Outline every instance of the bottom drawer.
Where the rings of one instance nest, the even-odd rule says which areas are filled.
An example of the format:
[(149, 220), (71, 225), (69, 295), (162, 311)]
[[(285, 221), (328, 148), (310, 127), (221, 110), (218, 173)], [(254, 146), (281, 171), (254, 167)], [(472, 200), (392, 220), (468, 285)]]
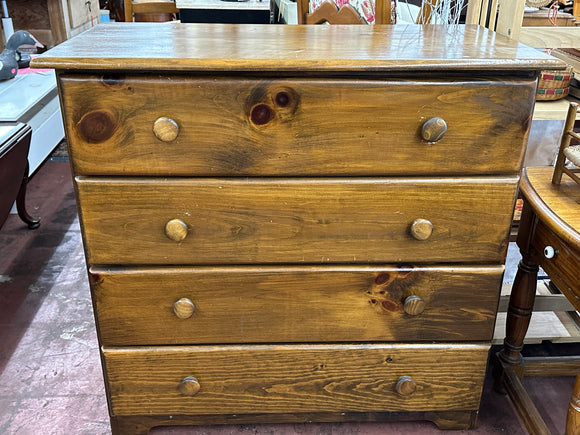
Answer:
[(340, 412), (423, 411), (478, 410), (485, 373), (489, 346), (476, 344), (462, 345), (363, 345), (330, 345), (281, 345), (161, 347), (103, 349), (112, 415), (174, 414), (195, 415), (261, 413)]

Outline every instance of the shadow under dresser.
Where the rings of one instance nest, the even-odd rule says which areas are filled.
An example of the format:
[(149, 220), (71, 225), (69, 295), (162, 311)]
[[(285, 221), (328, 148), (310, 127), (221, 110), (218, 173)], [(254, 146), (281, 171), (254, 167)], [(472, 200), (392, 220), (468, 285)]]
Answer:
[(73, 171), (113, 429), (114, 433), (145, 433), (156, 425), (271, 422), (428, 419), (445, 429), (475, 426), (494, 325), (518, 181), (531, 120), (539, 70), (565, 67), (560, 61), (475, 26), (304, 26), (120, 23), (98, 26), (34, 59), (34, 67), (56, 68)]

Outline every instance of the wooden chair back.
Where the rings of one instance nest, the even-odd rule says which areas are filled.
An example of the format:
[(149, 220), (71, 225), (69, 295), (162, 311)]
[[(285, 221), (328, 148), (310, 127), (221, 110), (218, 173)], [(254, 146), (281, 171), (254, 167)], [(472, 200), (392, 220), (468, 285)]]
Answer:
[[(557, 159), (555, 164), (552, 182), (554, 184), (560, 185), (563, 174), (567, 175), (580, 185), (580, 178), (576, 175), (580, 170), (580, 135), (574, 132), (574, 128), (578, 107), (578, 103), (572, 102), (569, 107)], [(577, 142), (572, 145), (572, 138)], [(573, 166), (566, 166), (569, 161)]]
[(469, 0), (468, 5), (466, 19), (466, 24), (478, 24), (496, 32), (514, 39), (518, 38), (521, 29), (525, 5), (525, 1), (507, 0)]
[[(310, 12), (310, 0), (297, 0), (298, 12), (298, 24), (318, 24), (326, 22), (330, 24), (369, 24), (355, 8), (348, 4), (344, 5), (340, 8), (331, 0), (325, 1), (314, 11)], [(375, 19), (374, 24), (391, 24), (391, 0), (375, 0)], [(420, 10), (416, 20), (417, 24), (427, 24), (431, 22), (432, 16), (435, 9), (442, 0), (430, 0), (421, 2)], [(476, 2), (483, 0), (475, 0)]]
[[(314, 11), (310, 13), (310, 0), (297, 0), (298, 20), (298, 24), (320, 24), (326, 22), (330, 24), (367, 24), (367, 22), (355, 8), (348, 4), (344, 5), (340, 8), (333, 2), (329, 0), (324, 2)], [(391, 24), (391, 0), (374, 0), (375, 5), (374, 18), (374, 24)]]
[(158, 0), (152, 1), (142, 0), (138, 1), (130, 0), (124, 0), (124, 17), (126, 22), (139, 21), (157, 22), (170, 21), (175, 14), (179, 13), (179, 10), (176, 6), (174, 0)]

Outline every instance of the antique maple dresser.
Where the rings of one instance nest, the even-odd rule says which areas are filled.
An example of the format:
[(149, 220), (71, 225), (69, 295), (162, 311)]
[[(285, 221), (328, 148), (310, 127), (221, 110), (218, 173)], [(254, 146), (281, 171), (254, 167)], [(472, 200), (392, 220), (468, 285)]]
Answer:
[(564, 67), (556, 60), (475, 26), (303, 26), (122, 23), (98, 26), (36, 58), (34, 66), (56, 68), (77, 197), (112, 424), (114, 433), (144, 433), (158, 425), (222, 423), (428, 419), (442, 428), (472, 428), (477, 415), (495, 319), (518, 180), (533, 108), (538, 71)]

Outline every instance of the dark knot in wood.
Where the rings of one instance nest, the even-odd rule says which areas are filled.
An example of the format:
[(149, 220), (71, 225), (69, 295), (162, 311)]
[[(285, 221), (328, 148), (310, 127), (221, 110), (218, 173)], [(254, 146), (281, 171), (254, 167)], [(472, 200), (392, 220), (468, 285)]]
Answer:
[(116, 125), (112, 115), (108, 112), (103, 110), (96, 110), (98, 111), (93, 111), (86, 114), (82, 117), (78, 125), (78, 129), (80, 134), (85, 141), (89, 143), (98, 143), (103, 142), (110, 138), (115, 131)]
[(252, 108), (251, 113), (251, 121), (256, 125), (263, 125), (269, 122), (274, 116), (274, 112), (271, 107), (265, 104), (258, 104)]

